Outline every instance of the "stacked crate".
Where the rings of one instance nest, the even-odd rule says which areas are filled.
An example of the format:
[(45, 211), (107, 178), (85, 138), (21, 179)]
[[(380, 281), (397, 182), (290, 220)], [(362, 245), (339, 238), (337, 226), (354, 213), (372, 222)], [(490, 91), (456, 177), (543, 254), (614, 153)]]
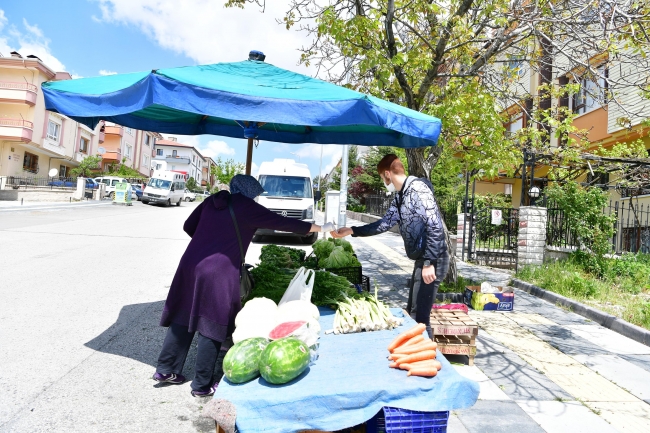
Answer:
[(445, 355), (464, 355), (469, 357), (468, 365), (473, 366), (476, 351), (476, 337), (478, 334), (478, 326), (476, 322), (472, 320), (466, 312), (459, 310), (453, 310), (433, 309), (430, 316), (431, 326), (435, 340), (438, 345), (438, 350)]

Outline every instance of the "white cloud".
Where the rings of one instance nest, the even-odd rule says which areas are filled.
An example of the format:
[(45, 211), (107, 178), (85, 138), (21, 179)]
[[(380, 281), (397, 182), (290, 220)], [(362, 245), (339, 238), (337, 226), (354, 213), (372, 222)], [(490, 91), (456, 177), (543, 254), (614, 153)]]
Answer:
[(206, 144), (199, 147), (198, 148), (201, 153), (204, 157), (208, 157), (215, 158), (221, 155), (232, 156), (235, 154), (235, 149), (231, 148), (226, 142), (219, 140), (211, 140)]
[(11, 51), (18, 51), (22, 56), (34, 55), (41, 59), (43, 63), (55, 71), (65, 71), (66, 69), (63, 63), (56, 57), (52, 53), (49, 45), (50, 41), (37, 24), (30, 24), (24, 17), (22, 23), (24, 30), (21, 30), (13, 24), (10, 24), (3, 10), (0, 8), (0, 53), (5, 56), (9, 56)]
[(259, 172), (259, 166), (255, 163), (253, 161), (251, 168), (251, 175), (255, 177), (257, 177), (257, 176)]
[(308, 159), (319, 160), (321, 157), (321, 149), (322, 151), (322, 160), (323, 162), (322, 175), (327, 174), (331, 169), (337, 165), (342, 156), (342, 151), (343, 147), (339, 145), (306, 144), (301, 147), (295, 152), (303, 159)]
[(237, 8), (224, 8), (225, 0), (185, 0), (180, 8), (177, 0), (98, 0), (101, 13), (101, 21), (133, 26), (137, 28), (162, 47), (186, 55), (200, 64), (246, 60), (250, 50), (256, 49), (265, 52), (268, 62), (280, 67), (307, 72), (308, 68), (296, 66), (300, 56), (297, 50), (308, 43), (306, 35), (286, 28), (275, 21), (283, 17), (288, 8), (289, 0), (267, 0), (265, 13), (261, 13), (258, 7), (249, 4), (244, 10)]
[(99, 75), (104, 76), (115, 75), (118, 73), (116, 72), (102, 69), (100, 70), (99, 71)]

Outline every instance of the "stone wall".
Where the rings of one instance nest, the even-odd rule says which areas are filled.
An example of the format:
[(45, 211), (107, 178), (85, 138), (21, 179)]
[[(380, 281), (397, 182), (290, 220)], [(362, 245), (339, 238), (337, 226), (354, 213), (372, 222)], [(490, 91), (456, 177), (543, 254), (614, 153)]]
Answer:
[[(347, 212), (347, 217), (359, 221), (366, 223), (372, 223), (377, 221), (382, 218), (374, 215), (357, 212), (353, 212), (348, 210)], [(400, 234), (399, 233), (399, 228), (397, 224), (388, 231)]]
[(519, 208), (519, 224), (518, 247), (518, 266), (533, 265), (540, 265), (544, 263), (546, 232), (547, 209), (542, 207), (525, 206)]
[[(471, 231), (469, 225), (469, 214), (461, 213), (457, 215), (458, 220), (457, 224), (456, 245), (456, 258), (461, 259), (463, 252), (463, 245), (465, 248), (465, 255), (467, 255), (467, 247), (469, 240), (469, 235)], [(467, 227), (465, 227), (465, 221), (467, 217)], [(466, 231), (465, 240), (463, 237)], [(462, 244), (464, 240), (465, 245)], [(464, 258), (467, 260), (467, 257)]]
[(63, 202), (76, 201), (73, 197), (75, 193), (75, 190), (41, 190), (43, 191), (35, 190), (7, 189), (0, 191), (0, 201), (19, 201), (23, 199), (29, 202)]

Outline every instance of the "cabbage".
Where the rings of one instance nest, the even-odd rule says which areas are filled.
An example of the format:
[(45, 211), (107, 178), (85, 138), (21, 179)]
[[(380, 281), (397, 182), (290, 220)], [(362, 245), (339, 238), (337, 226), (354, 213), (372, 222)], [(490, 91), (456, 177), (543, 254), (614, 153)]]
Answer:
[(319, 260), (327, 259), (331, 253), (335, 246), (333, 242), (321, 239), (315, 242), (312, 247), (315, 254)]
[(351, 267), (355, 267), (360, 265), (357, 259), (349, 253), (344, 250), (344, 247), (340, 246), (336, 246), (333, 250), (329, 257), (326, 259), (319, 261), (319, 266), (326, 269), (333, 268)]
[(342, 239), (333, 239), (334, 245), (343, 247), (343, 249), (347, 252), (354, 255), (354, 251), (352, 247), (351, 243), (346, 240)]
[(235, 318), (235, 326), (238, 327), (252, 323), (264, 322), (269, 321), (275, 322), (278, 308), (274, 301), (263, 297), (255, 298), (249, 300)]

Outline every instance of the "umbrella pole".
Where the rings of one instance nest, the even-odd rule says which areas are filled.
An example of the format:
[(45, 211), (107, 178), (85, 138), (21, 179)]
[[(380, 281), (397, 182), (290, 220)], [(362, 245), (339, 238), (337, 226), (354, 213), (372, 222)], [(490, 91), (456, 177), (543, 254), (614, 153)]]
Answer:
[(246, 169), (245, 174), (250, 176), (251, 172), (252, 164), (253, 144), (253, 138), (248, 138), (247, 154), (246, 161)]

